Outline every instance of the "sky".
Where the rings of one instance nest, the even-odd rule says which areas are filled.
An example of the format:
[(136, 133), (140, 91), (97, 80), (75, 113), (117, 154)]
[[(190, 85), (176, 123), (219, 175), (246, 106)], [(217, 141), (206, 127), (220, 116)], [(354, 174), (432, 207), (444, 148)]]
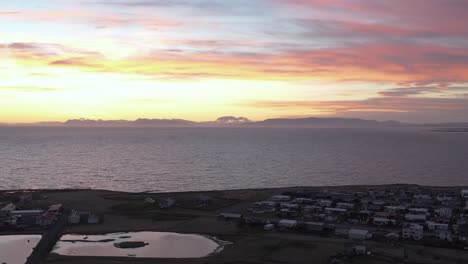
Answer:
[(270, 118), (331, 117), (351, 117), (421, 123), (468, 121), (468, 0), (177, 0), (32, 0), (12, 1), (0, 0), (0, 123), (17, 123), (48, 121), (62, 121), (74, 118), (107, 119), (172, 118), (207, 121), (226, 115), (244, 116), (256, 121)]

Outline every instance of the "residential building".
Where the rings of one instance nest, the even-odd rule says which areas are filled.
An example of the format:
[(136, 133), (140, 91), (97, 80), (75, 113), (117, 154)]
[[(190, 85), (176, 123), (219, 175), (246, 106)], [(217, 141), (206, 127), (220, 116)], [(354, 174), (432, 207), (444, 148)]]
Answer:
[(405, 219), (406, 221), (415, 222), (425, 222), (427, 218), (427, 216), (423, 214), (413, 214), (409, 213), (405, 215)]
[(287, 195), (275, 195), (269, 198), (270, 201), (281, 202), (286, 202), (291, 200), (291, 196)]
[(278, 227), (285, 228), (293, 228), (297, 226), (298, 223), (299, 222), (295, 220), (283, 219), (278, 222)]
[(421, 240), (423, 238), (424, 228), (422, 225), (413, 223), (407, 223), (403, 225), (402, 232), (402, 237), (405, 239)]
[(435, 210), (435, 212), (439, 217), (450, 218), (451, 218), (453, 214), (453, 210), (451, 208), (445, 207), (441, 207), (443, 208), (439, 208)]
[(368, 230), (358, 229), (350, 229), (348, 233), (348, 238), (356, 240), (365, 240), (370, 238), (371, 236), (371, 235)]
[(428, 230), (433, 231), (447, 230), (449, 229), (449, 225), (448, 224), (438, 223), (431, 221), (426, 221), (426, 225), (428, 229)]

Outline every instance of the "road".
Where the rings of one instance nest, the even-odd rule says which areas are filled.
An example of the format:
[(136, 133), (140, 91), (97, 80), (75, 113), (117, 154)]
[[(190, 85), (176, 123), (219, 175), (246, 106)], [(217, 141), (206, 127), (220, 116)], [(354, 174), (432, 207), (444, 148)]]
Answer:
[(48, 255), (59, 238), (61, 234), (62, 229), (66, 226), (68, 218), (66, 214), (62, 214), (57, 222), (43, 234), (42, 238), (38, 244), (34, 249), (32, 253), (28, 258), (25, 264), (35, 264), (42, 263)]

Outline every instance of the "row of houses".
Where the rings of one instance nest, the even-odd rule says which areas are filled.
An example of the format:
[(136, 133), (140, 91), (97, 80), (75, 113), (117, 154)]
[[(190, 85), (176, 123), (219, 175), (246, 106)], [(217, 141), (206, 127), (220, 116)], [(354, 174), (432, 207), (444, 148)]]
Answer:
[(41, 209), (23, 210), (19, 210), (14, 203), (10, 203), (0, 208), (0, 229), (14, 229), (18, 228), (39, 227), (45, 228), (50, 226), (56, 222), (59, 216), (62, 212), (62, 204), (56, 204), (49, 206), (49, 208), (45, 210)]
[(353, 230), (352, 226), (359, 226), (364, 231), (366, 226), (376, 226), (380, 229), (388, 229), (388, 238), (421, 240), (426, 236), (434, 237), (441, 240), (452, 242), (456, 239), (463, 242), (468, 241), (468, 221), (468, 190), (463, 190), (458, 194), (454, 191), (434, 191), (429, 189), (415, 188), (383, 188), (379, 189), (356, 192), (330, 192), (326, 191), (312, 192), (303, 191), (285, 193), (273, 196), (268, 199), (254, 203), (245, 211), (244, 219), (264, 217), (271, 219), (265, 225), (265, 229), (269, 230), (275, 227), (283, 228), (285, 223), (315, 223), (349, 225), (347, 232)]

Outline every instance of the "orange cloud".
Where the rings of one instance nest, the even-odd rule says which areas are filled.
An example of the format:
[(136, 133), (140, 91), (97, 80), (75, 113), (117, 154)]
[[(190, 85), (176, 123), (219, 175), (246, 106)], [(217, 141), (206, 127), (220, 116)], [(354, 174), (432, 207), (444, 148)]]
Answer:
[(435, 84), (443, 86), (452, 83), (468, 82), (468, 49), (437, 46), (395, 45), (386, 45), (372, 44), (341, 48), (329, 48), (300, 51), (286, 51), (275, 54), (254, 53), (250, 54), (238, 53), (166, 51), (161, 50), (148, 54), (120, 59), (110, 59), (97, 52), (68, 48), (60, 45), (25, 43), (14, 43), (0, 46), (0, 48), (7, 51), (18, 63), (54, 67), (71, 67), (78, 68), (84, 71), (105, 72), (151, 76), (169, 76), (202, 78), (207, 77), (242, 79), (284, 80), (363, 81), (422, 85)]

